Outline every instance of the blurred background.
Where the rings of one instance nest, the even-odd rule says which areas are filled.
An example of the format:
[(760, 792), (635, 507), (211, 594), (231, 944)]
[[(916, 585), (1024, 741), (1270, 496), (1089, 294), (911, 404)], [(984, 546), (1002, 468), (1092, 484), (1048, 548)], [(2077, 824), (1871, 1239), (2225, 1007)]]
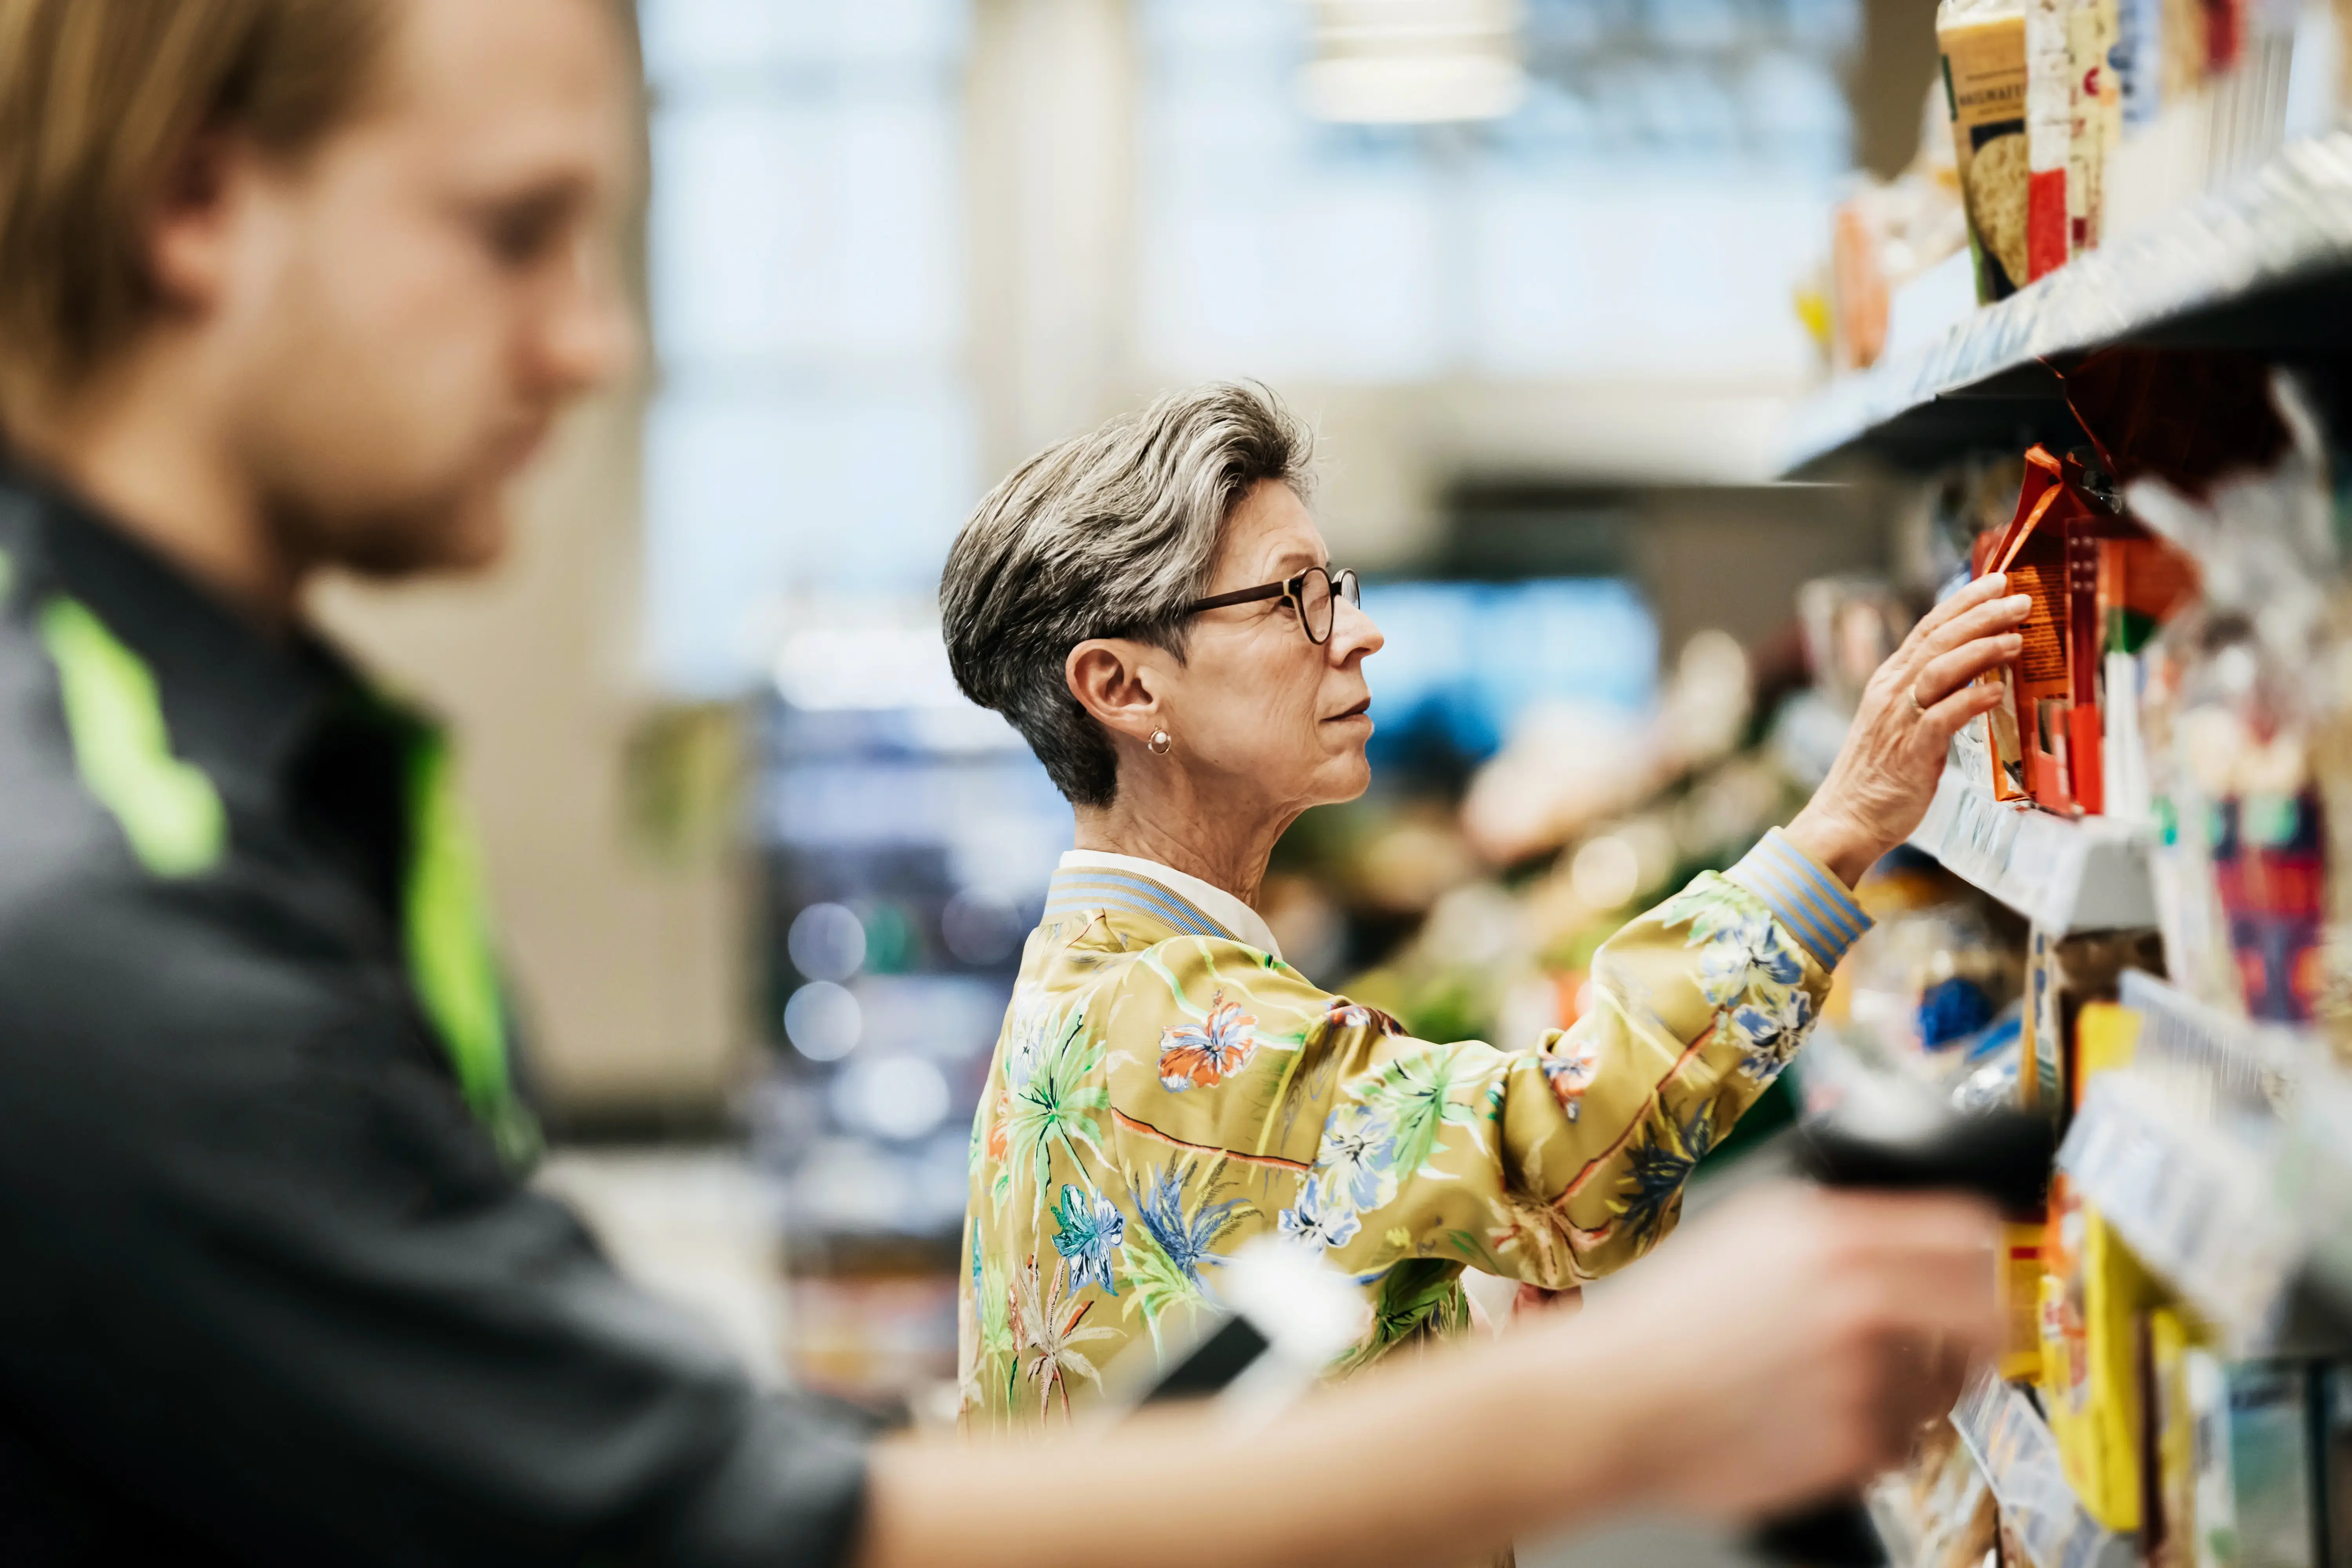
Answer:
[(954, 692), (937, 633), (934, 589), (947, 543), (981, 494), (1027, 453), (1173, 387), (1217, 376), (1264, 378), (1320, 432), (1319, 521), (1389, 639), (1369, 668), (1379, 727), (1373, 794), (1303, 821), (1281, 851), (1265, 913), (1309, 976), (1392, 1008), (1424, 1035), (1517, 1039), (1575, 1016), (1591, 950), (1647, 897), (1738, 854), (1802, 800), (1843, 734), (1836, 668), (1869, 668), (1891, 623), (1842, 573), (1904, 574), (1905, 534), (1870, 488), (1773, 484), (1784, 419), (1828, 367), (1809, 298), (1842, 196), (1912, 162), (1937, 48), (1927, 0), (642, 0), (651, 177), (639, 282), (653, 353), (635, 384), (580, 414), (530, 491), (520, 547), (495, 579), (387, 599), (338, 586), (326, 609), (344, 636), (457, 719), (557, 1151), (545, 1179), (582, 1202), (625, 1263), (719, 1315), (758, 1366), (919, 1415), (953, 1376), (955, 1255), (971, 1110), (1014, 969), (1071, 816), (1014, 734)]

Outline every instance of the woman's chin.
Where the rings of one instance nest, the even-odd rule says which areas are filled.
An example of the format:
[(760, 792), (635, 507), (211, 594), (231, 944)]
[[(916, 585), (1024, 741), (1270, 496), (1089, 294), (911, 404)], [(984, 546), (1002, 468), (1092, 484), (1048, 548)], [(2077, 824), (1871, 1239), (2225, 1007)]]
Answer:
[(1327, 788), (1320, 792), (1325, 804), (1340, 804), (1352, 801), (1361, 796), (1370, 786), (1371, 770), (1363, 748), (1360, 743), (1351, 756), (1338, 760), (1326, 774)]

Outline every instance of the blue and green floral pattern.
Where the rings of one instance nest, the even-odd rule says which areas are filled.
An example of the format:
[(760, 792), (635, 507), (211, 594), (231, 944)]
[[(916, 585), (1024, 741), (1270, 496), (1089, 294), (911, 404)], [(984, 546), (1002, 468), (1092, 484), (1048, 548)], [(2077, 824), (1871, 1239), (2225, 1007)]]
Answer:
[(1703, 876), (1603, 946), (1592, 967), (1594, 1003), (1576, 1025), (1518, 1050), (1417, 1040), (1379, 1011), (1320, 991), (1279, 960), (1235, 940), (1181, 930), (1140, 909), (1059, 906), (1032, 938), (974, 1127), (961, 1345), (964, 1421), (982, 1427), (1059, 1419), (1107, 1386), (1144, 1380), (1186, 1337), (1237, 1248), (1264, 1236), (1311, 1249), (1363, 1287), (1369, 1326), (1345, 1367), (1374, 1360), (1396, 1344), (1467, 1323), (1459, 1276), (1472, 1267), (1553, 1289), (1572, 1287), (1638, 1258), (1674, 1226), (1690, 1173), (1790, 1060), (1816, 1016), (1829, 981), (1822, 952), (1736, 870)]

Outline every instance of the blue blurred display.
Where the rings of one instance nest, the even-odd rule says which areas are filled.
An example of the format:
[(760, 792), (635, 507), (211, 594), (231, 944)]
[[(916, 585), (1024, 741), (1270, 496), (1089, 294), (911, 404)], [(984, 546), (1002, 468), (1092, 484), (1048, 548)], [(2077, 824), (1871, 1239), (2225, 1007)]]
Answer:
[(1365, 589), (1364, 604), (1385, 635), (1386, 646), (1364, 666), (1374, 694), (1374, 763), (1406, 761), (1434, 742), (1468, 761), (1483, 760), (1501, 747), (1517, 719), (1540, 703), (1567, 703), (1643, 714), (1655, 703), (1659, 637), (1654, 619), (1639, 593), (1626, 582), (1603, 579), (1564, 579), (1509, 584), (1444, 582), (1375, 582)]

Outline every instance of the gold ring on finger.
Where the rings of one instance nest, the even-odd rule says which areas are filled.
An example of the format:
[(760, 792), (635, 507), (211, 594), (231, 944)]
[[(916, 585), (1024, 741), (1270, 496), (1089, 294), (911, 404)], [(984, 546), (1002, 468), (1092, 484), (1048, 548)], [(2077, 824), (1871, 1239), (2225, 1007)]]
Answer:
[(1915, 684), (1908, 690), (1909, 702), (1916, 715), (1924, 718), (1927, 712), (1927, 707), (1920, 700)]

